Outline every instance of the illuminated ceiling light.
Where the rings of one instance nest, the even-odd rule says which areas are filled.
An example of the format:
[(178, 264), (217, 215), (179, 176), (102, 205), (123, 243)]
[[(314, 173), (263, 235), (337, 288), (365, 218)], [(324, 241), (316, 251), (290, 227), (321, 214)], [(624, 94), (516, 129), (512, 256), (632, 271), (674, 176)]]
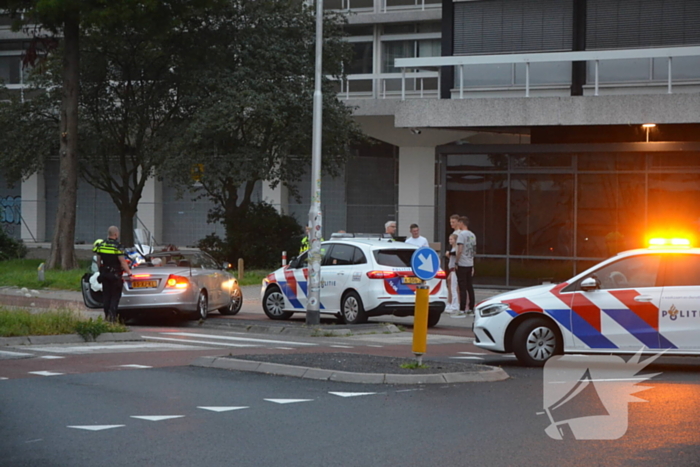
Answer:
[(646, 141), (648, 144), (649, 140), (649, 135), (650, 129), (656, 127), (656, 124), (652, 123), (644, 123), (646, 124), (642, 124), (642, 129), (643, 127), (646, 131)]

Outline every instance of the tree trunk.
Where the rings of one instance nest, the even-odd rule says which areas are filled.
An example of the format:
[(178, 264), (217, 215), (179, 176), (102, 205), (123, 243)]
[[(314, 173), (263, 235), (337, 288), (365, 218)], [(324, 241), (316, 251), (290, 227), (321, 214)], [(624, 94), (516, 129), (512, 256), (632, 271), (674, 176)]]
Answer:
[(129, 207), (120, 208), (120, 243), (126, 247), (134, 247), (134, 219), (136, 214), (136, 210)]
[(63, 89), (60, 122), (60, 157), (58, 206), (51, 253), (48, 263), (48, 268), (53, 269), (59, 268), (64, 270), (77, 268), (78, 264), (74, 249), (76, 216), (78, 170), (78, 110), (79, 88), (79, 43), (80, 27), (78, 14), (69, 12), (66, 16), (64, 24)]

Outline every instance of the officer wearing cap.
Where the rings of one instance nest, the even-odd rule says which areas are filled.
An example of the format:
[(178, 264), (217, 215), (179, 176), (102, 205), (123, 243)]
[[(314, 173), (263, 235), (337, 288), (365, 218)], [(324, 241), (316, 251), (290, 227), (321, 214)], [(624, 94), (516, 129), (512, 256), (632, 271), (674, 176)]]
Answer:
[(100, 276), (99, 275), (103, 288), (103, 303), (105, 318), (112, 323), (116, 321), (118, 305), (121, 297), (123, 285), (122, 270), (131, 276), (131, 271), (125, 259), (125, 253), (122, 245), (118, 242), (119, 234), (119, 229), (115, 226), (110, 226), (108, 230), (108, 239), (99, 243), (95, 242), (95, 246), (93, 250), (97, 255), (97, 260)]

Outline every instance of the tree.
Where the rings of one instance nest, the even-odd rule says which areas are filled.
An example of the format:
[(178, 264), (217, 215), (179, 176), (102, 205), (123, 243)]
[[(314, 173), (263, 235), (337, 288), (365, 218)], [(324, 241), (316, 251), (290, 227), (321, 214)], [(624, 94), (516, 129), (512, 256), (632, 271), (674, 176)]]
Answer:
[[(313, 12), (296, 0), (261, 1), (257, 0), (241, 0), (227, 4), (219, 16), (210, 16), (208, 26), (202, 29), (198, 42), (202, 44), (201, 85), (191, 97), (200, 104), (189, 122), (183, 142), (168, 165), (168, 175), (182, 186), (192, 187), (192, 169), (198, 171), (197, 178), (203, 194), (214, 202), (216, 207), (209, 212), (210, 221), (224, 220), (229, 239), (239, 227), (238, 219), (248, 210), (256, 182), (272, 185), (294, 183), (311, 165), (312, 101), (314, 86), (314, 62), (315, 22)], [(326, 78), (323, 86), (324, 102), (323, 162), (325, 170), (333, 175), (343, 163), (351, 144), (362, 139), (362, 134), (351, 116), (351, 109), (338, 100), (333, 82)], [(325, 21), (324, 38), (324, 72), (326, 76), (342, 76), (342, 64), (347, 61), (351, 52), (347, 43), (342, 40), (342, 19), (329, 15)]]
[(32, 24), (35, 34), (42, 35), (42, 30), (61, 37), (63, 42), (62, 89), (58, 138), (60, 163), (59, 176), (59, 201), (51, 253), (47, 266), (51, 268), (72, 269), (78, 266), (74, 250), (78, 167), (78, 89), (79, 67), (79, 46), (81, 15), (83, 8), (88, 7), (91, 2), (78, 0), (55, 0), (51, 1), (31, 0), (0, 0), (0, 9), (8, 11), (15, 20), (13, 26), (15, 30)]
[[(41, 24), (54, 37), (64, 37), (62, 46), (54, 49), (38, 72), (33, 73), (37, 89), (46, 90), (29, 102), (21, 103), (16, 101), (2, 112), (13, 133), (42, 130), (57, 116), (61, 126), (59, 155), (60, 159), (59, 205), (49, 265), (67, 268), (78, 265), (74, 261), (75, 212), (78, 174), (95, 187), (108, 193), (119, 210), (122, 242), (133, 245), (133, 221), (145, 182), (167, 155), (162, 149), (180, 130), (177, 125), (185, 120), (186, 110), (182, 105), (182, 91), (194, 82), (187, 54), (195, 52), (197, 46), (190, 38), (202, 22), (201, 18), (218, 0), (118, 1), (56, 2), (0, 1), (0, 5), (17, 15), (23, 10), (32, 13), (17, 24)], [(53, 145), (39, 134), (36, 139), (9, 140), (2, 151), (5, 161), (10, 160), (10, 179), (17, 179), (35, 172), (42, 164)], [(82, 37), (79, 45), (75, 31), (68, 33), (67, 15), (81, 17)], [(64, 91), (60, 96), (54, 90), (61, 85)], [(26, 165), (27, 153), (36, 156)], [(27, 56), (37, 57), (36, 51), (31, 49)], [(43, 32), (35, 29), (36, 38), (42, 37)], [(83, 150), (77, 153), (78, 140)], [(60, 62), (56, 59), (58, 54), (65, 58)], [(84, 60), (78, 65), (81, 54)]]

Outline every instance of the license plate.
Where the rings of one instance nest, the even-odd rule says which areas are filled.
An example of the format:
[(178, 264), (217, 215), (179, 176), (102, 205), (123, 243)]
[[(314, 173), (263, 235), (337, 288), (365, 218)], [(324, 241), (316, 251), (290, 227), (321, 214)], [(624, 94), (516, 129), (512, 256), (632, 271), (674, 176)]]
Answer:
[(405, 284), (421, 284), (422, 282), (422, 280), (417, 277), (402, 277), (402, 283)]
[(132, 286), (131, 284), (132, 289), (135, 288), (156, 288), (157, 286), (157, 281), (153, 280), (151, 281), (132, 281)]

